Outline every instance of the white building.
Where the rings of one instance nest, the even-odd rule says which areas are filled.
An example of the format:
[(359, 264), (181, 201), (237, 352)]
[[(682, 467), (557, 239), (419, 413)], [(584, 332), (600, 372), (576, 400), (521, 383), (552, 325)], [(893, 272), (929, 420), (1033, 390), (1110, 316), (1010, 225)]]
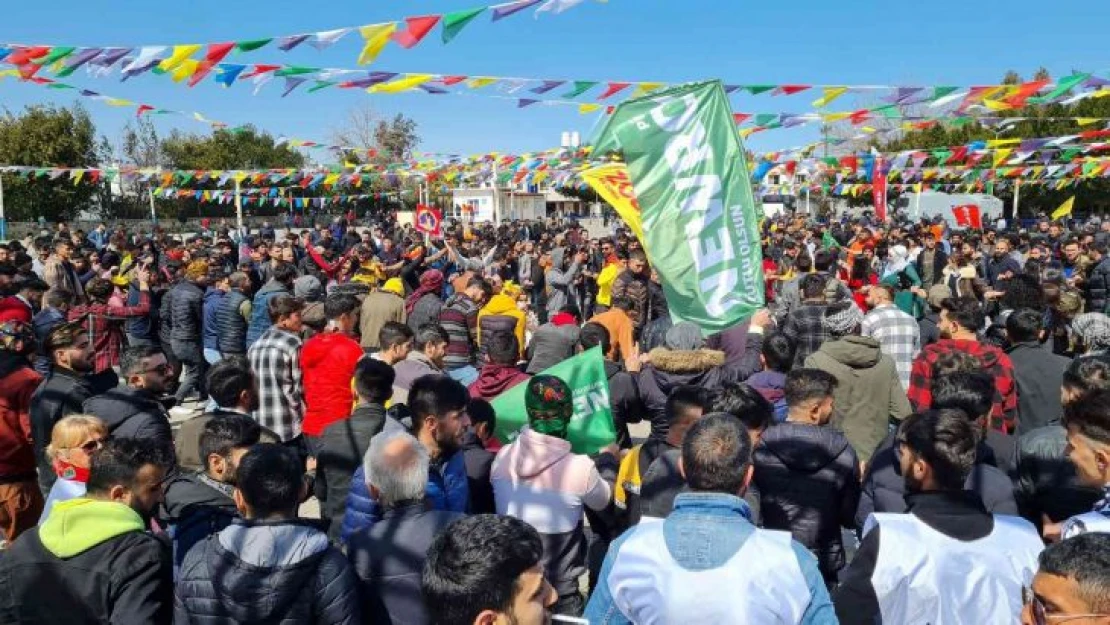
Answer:
[(547, 215), (547, 200), (545, 194), (513, 191), (505, 189), (481, 188), (452, 190), (452, 206), (445, 210), (444, 218), (453, 218), (474, 223), (500, 223), (505, 221), (545, 219)]

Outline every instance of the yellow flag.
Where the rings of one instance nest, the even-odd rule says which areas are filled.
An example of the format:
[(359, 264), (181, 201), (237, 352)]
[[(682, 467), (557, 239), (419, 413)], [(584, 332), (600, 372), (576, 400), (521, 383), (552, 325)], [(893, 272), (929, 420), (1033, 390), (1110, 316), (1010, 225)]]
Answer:
[(993, 166), (997, 167), (1007, 160), (1013, 152), (1013, 149), (1009, 148), (1001, 148), (995, 151), (993, 162)]
[(431, 74), (415, 74), (413, 75), (407, 75), (403, 78), (392, 81), (375, 85), (366, 90), (370, 93), (400, 93), (417, 87), (422, 84), (436, 77)]
[(327, 175), (323, 183), (326, 186), (331, 186), (335, 184), (338, 180), (340, 174), (334, 173)]
[(820, 98), (812, 102), (812, 106), (816, 108), (823, 108), (844, 94), (848, 91), (848, 87), (825, 87), (823, 90), (823, 96)]
[(159, 64), (159, 68), (165, 71), (170, 71), (176, 68), (183, 62), (197, 52), (203, 47), (199, 44), (191, 44), (187, 45), (180, 45), (174, 46), (172, 56), (164, 60)]
[(982, 104), (986, 106), (988, 109), (997, 111), (1008, 110), (1015, 108), (1008, 103), (996, 100), (984, 100)]
[(85, 170), (74, 170), (71, 174), (72, 179), (75, 186), (79, 184), (85, 174)]
[(117, 98), (109, 98), (103, 101), (110, 106), (115, 106), (119, 107), (124, 106), (133, 106), (134, 102), (128, 100)]
[(1102, 120), (1099, 118), (1076, 118), (1075, 120), (1078, 125), (1082, 126), (1091, 125), (1097, 123)]
[(379, 55), (390, 40), (390, 38), (397, 28), (395, 21), (390, 23), (369, 25), (360, 28), (360, 33), (365, 40), (365, 44), (357, 60), (357, 64), (362, 65), (372, 63)]
[(642, 82), (637, 84), (637, 88), (632, 95), (633, 98), (649, 94), (650, 92), (655, 91), (667, 85), (660, 82)]
[(1062, 218), (1071, 214), (1073, 208), (1075, 196), (1073, 196), (1068, 199), (1058, 208), (1051, 214), (1051, 219), (1056, 220)]
[(580, 114), (587, 114), (598, 110), (602, 107), (600, 104), (590, 103), (584, 103), (579, 105), (578, 110)]
[(625, 164), (621, 163), (610, 163), (581, 172), (582, 179), (614, 208), (621, 217), (629, 226), (635, 235), (642, 243), (644, 239), (643, 228), (640, 208)]
[(172, 80), (175, 82), (181, 82), (190, 77), (195, 73), (200, 63), (194, 59), (184, 59), (181, 63), (176, 66), (172, 73)]
[(476, 77), (467, 81), (467, 86), (473, 89), (484, 87), (497, 82), (498, 78), (482, 77)]
[(845, 119), (851, 116), (851, 113), (847, 112), (835, 112), (821, 115), (823, 121), (827, 123), (831, 123)]
[(245, 180), (248, 176), (245, 172), (237, 172), (231, 177), (236, 181), (240, 183)]

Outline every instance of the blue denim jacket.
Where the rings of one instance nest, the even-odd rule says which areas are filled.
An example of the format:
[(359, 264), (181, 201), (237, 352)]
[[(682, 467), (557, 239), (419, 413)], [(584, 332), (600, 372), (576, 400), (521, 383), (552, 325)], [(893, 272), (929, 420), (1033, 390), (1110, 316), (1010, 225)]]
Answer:
[[(684, 567), (694, 570), (717, 569), (734, 556), (756, 529), (750, 521), (750, 508), (740, 497), (714, 493), (681, 493), (675, 500), (673, 512), (664, 520), (664, 533), (671, 556)], [(812, 598), (798, 625), (834, 625), (838, 623), (830, 598), (814, 557), (796, 541), (792, 541), (792, 546)], [(605, 559), (594, 594), (590, 598), (584, 616), (593, 625), (623, 625), (631, 622), (616, 606), (608, 586), (614, 561), (626, 539), (637, 530), (634, 526), (613, 542)], [(700, 531), (689, 531), (695, 526)]]

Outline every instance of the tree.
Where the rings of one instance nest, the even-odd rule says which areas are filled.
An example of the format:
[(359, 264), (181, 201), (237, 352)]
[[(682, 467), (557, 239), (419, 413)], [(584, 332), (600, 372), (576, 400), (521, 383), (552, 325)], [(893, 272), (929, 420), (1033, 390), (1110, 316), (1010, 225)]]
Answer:
[(183, 133), (175, 130), (161, 145), (167, 163), (171, 168), (191, 170), (240, 170), (302, 167), (304, 163), (304, 156), (286, 146), (277, 146), (273, 137), (267, 133), (257, 131), (252, 125), (233, 129), (220, 129), (207, 136)]
[[(86, 110), (78, 104), (68, 109), (50, 105), (36, 105), (28, 107), (18, 115), (6, 110), (0, 120), (0, 164), (42, 167), (94, 167), (97, 163), (95, 126)], [(70, 219), (82, 211), (95, 208), (96, 185), (84, 182), (75, 185), (68, 177), (52, 179), (48, 176), (35, 176), (31, 180), (6, 174), (4, 178), (4, 196), (6, 217), (10, 220), (34, 220), (41, 216), (49, 220)]]
[[(351, 149), (343, 154), (344, 161), (359, 164), (391, 165), (411, 159), (413, 152), (420, 142), (416, 121), (401, 114), (397, 114), (390, 120), (378, 115), (367, 103), (349, 110), (341, 127), (331, 130), (331, 139), (336, 144)], [(373, 157), (368, 156), (370, 152), (374, 153)]]
[(386, 159), (391, 163), (396, 163), (409, 160), (420, 141), (417, 131), (417, 125), (415, 121), (399, 113), (390, 120), (379, 120), (375, 133), (375, 141), (380, 156)]

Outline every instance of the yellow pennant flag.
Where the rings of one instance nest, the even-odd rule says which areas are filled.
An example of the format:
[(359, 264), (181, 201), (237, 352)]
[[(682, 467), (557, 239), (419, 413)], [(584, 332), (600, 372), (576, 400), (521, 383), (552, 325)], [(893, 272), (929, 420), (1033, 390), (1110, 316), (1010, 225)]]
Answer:
[(586, 114), (591, 113), (600, 109), (602, 105), (593, 103), (584, 103), (579, 105), (578, 110), (580, 114)]
[(173, 52), (171, 56), (160, 63), (159, 68), (165, 71), (172, 71), (187, 59), (197, 52), (203, 47), (199, 44), (190, 44), (188, 45), (178, 45), (173, 47)]
[(749, 127), (740, 129), (739, 133), (741, 137), (745, 139), (755, 132), (756, 128), (754, 127)]
[(84, 170), (74, 170), (71, 175), (73, 182), (75, 186), (79, 184), (84, 176), (85, 172)]
[(995, 100), (985, 100), (981, 103), (989, 109), (997, 111), (1008, 110), (1015, 108), (1009, 104), (1001, 101)]
[(1013, 152), (1013, 149), (1009, 148), (1001, 148), (995, 151), (993, 162), (993, 166), (998, 167), (1004, 162), (1008, 159)]
[(820, 98), (812, 102), (812, 106), (816, 108), (822, 108), (829, 105), (833, 101), (840, 97), (848, 91), (848, 87), (827, 87), (823, 89), (823, 96)]
[(1078, 125), (1083, 126), (1090, 125), (1098, 123), (1102, 119), (1096, 118), (1076, 118), (1075, 120)]
[(621, 163), (612, 163), (592, 168), (581, 173), (583, 180), (617, 211), (620, 216), (628, 225), (635, 235), (642, 243), (644, 239), (641, 211), (625, 164)]
[(657, 82), (642, 82), (637, 84), (637, 87), (631, 97), (634, 98), (646, 95), (667, 85), (665, 83)]
[(497, 82), (498, 78), (482, 77), (476, 77), (467, 81), (467, 86), (473, 89), (481, 88)]
[(1015, 145), (1021, 142), (1021, 139), (1013, 138), (1006, 139), (993, 139), (987, 140), (987, 147), (995, 147), (1011, 145)]
[(371, 63), (378, 57), (390, 40), (391, 36), (397, 30), (397, 25), (394, 21), (390, 23), (369, 25), (361, 27), (359, 30), (361, 35), (365, 40), (365, 44), (357, 60), (357, 64), (362, 65)]
[(1051, 219), (1056, 220), (1062, 218), (1071, 214), (1074, 204), (1075, 197), (1073, 196), (1068, 199), (1058, 208), (1051, 214)]
[(237, 182), (241, 182), (245, 180), (248, 176), (245, 172), (237, 172), (231, 177)]
[(117, 107), (128, 106), (134, 106), (134, 102), (128, 100), (117, 98), (109, 98), (103, 101), (108, 105)]
[(821, 117), (824, 122), (829, 123), (836, 122), (847, 118), (851, 116), (851, 113), (845, 112), (836, 112), (832, 113), (822, 114)]
[(179, 83), (192, 76), (196, 71), (200, 64), (196, 59), (185, 59), (172, 71), (172, 81)]
[(338, 180), (340, 174), (333, 173), (326, 176), (325, 180), (323, 181), (323, 185), (327, 186), (331, 186), (335, 184)]
[(414, 75), (406, 75), (406, 77), (389, 82), (375, 85), (366, 90), (370, 93), (399, 93), (413, 89), (435, 77), (433, 74), (416, 74)]

